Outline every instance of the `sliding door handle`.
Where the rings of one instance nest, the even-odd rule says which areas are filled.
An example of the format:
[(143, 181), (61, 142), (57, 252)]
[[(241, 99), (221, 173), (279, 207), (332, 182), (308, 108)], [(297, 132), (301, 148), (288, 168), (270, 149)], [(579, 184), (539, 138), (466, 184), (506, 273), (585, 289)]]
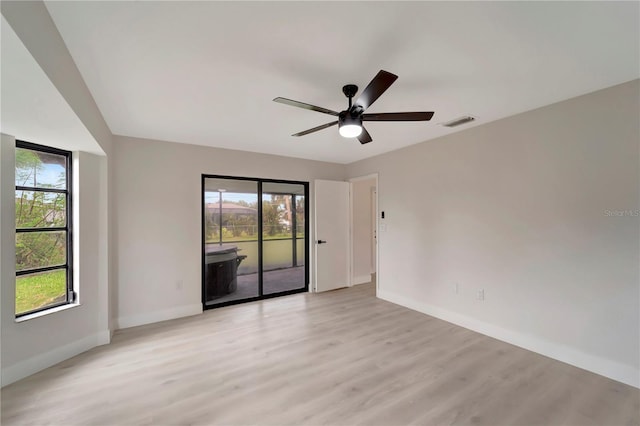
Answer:
[(328, 242), (325, 240), (317, 240), (317, 244), (324, 244)]

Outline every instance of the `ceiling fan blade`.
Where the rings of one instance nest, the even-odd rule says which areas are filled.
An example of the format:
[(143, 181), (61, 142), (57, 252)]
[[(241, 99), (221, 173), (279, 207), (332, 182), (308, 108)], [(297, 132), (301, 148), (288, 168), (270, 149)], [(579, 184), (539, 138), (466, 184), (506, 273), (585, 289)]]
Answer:
[(305, 109), (319, 112), (335, 116), (337, 116), (340, 114), (338, 112), (334, 111), (324, 108), (305, 103), (280, 97), (277, 97), (272, 101), (288, 105)]
[(357, 137), (361, 144), (365, 144), (370, 142), (373, 140), (367, 130), (363, 127), (362, 126), (362, 131), (360, 135)]
[(435, 112), (398, 112), (396, 113), (378, 113), (362, 114), (362, 121), (430, 121)]
[(338, 124), (338, 120), (333, 122), (327, 123), (323, 125), (312, 128), (292, 135), (297, 137), (306, 135), (317, 131), (322, 130), (335, 125)]
[(383, 70), (380, 70), (379, 72), (368, 85), (353, 104), (361, 106), (363, 111), (370, 107), (396, 80), (398, 76)]

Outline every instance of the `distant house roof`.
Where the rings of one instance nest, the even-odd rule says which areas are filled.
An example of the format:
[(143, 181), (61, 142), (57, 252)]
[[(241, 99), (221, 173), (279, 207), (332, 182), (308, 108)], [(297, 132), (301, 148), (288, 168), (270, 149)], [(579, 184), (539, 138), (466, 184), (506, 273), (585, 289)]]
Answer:
[[(222, 202), (222, 214), (249, 214), (253, 215), (257, 214), (257, 210), (253, 208), (248, 207), (232, 203), (226, 203)], [(206, 203), (206, 210), (211, 213), (218, 213), (220, 209), (220, 203)]]

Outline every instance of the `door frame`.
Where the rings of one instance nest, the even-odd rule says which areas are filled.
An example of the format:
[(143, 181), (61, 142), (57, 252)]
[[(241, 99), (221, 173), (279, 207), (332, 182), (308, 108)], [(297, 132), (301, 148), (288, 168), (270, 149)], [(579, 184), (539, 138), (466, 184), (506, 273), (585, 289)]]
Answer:
[[(376, 294), (379, 290), (380, 286), (380, 278), (379, 267), (380, 263), (379, 244), (380, 235), (379, 220), (379, 195), (380, 191), (379, 186), (379, 174), (376, 172), (370, 174), (351, 178), (347, 181), (350, 183), (350, 226), (350, 240), (351, 250), (353, 250), (354, 243), (353, 238), (354, 221), (353, 212), (353, 183), (358, 181), (374, 179), (376, 188), (374, 200), (376, 213), (374, 226), (376, 231), (375, 258), (376, 290)], [(355, 256), (351, 255), (350, 266), (350, 270), (354, 271), (354, 262)], [(350, 274), (350, 286), (353, 286), (353, 271)]]
[[(202, 173), (201, 178), (201, 260), (200, 264), (201, 270), (201, 302), (204, 310), (213, 309), (221, 307), (277, 297), (304, 292), (309, 292), (310, 282), (310, 258), (311, 254), (310, 247), (311, 239), (309, 218), (310, 220), (309, 206), (310, 208), (309, 192), (309, 182), (305, 181), (251, 177), (208, 174)], [(207, 178), (253, 181), (257, 182), (258, 208), (258, 274), (259, 296), (243, 299), (229, 301), (207, 306), (205, 298), (205, 273), (206, 257), (205, 218), (206, 204), (204, 195), (205, 191), (205, 182)], [(263, 183), (278, 183), (302, 185), (304, 187), (305, 207), (305, 286), (299, 289), (289, 290), (277, 293), (263, 294), (263, 250), (262, 219), (262, 198), (263, 193), (262, 188)]]

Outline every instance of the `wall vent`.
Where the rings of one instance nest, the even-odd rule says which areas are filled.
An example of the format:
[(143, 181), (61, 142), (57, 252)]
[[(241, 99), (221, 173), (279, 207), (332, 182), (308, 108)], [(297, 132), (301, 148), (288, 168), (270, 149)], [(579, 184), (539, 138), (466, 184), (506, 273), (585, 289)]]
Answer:
[(447, 122), (441, 123), (442, 126), (449, 127), (454, 127), (462, 125), (471, 122), (475, 120), (475, 117), (471, 116), (464, 116), (451, 120)]

